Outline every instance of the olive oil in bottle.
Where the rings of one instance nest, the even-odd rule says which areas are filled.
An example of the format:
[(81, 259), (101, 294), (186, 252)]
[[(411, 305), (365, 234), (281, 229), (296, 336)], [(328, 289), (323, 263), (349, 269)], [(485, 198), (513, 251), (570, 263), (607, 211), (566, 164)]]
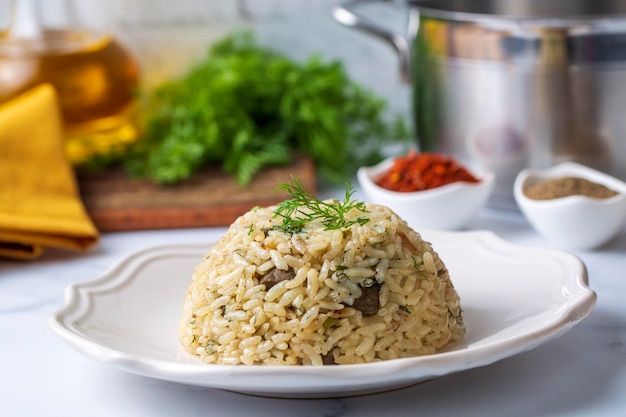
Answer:
[(107, 153), (137, 139), (137, 133), (133, 118), (134, 103), (139, 81), (139, 70), (135, 59), (111, 35), (86, 29), (69, 28), (40, 28), (27, 36), (17, 35), (9, 30), (0, 34), (0, 102), (4, 102), (41, 83), (50, 83), (57, 92), (65, 130), (64, 134), (66, 153), (72, 162), (78, 164), (88, 159), (95, 154)]

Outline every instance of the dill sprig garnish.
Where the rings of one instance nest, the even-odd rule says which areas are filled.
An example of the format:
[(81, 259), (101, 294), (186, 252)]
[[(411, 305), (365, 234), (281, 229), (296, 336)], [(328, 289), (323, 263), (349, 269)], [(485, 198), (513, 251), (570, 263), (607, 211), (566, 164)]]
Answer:
[(350, 181), (347, 181), (344, 201), (335, 200), (323, 201), (318, 199), (305, 189), (299, 179), (292, 176), (292, 183), (281, 184), (277, 189), (287, 192), (291, 198), (280, 203), (274, 212), (275, 216), (280, 216), (283, 220), (282, 225), (275, 225), (274, 229), (291, 234), (300, 233), (306, 224), (320, 219), (326, 230), (335, 230), (347, 228), (355, 224), (363, 225), (369, 221), (368, 217), (360, 216), (352, 220), (346, 219), (346, 214), (354, 209), (367, 213), (365, 203), (351, 198), (355, 191)]

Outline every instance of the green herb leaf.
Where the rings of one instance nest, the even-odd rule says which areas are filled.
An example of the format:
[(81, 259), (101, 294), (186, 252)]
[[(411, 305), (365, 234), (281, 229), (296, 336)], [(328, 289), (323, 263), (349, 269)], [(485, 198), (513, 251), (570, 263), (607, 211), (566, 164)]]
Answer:
[(416, 271), (425, 278), (427, 278), (427, 277), (423, 270), (422, 270), (425, 263), (425, 262), (422, 255), (422, 257), (419, 262), (417, 260), (415, 256), (411, 256), (411, 257), (413, 261), (413, 266)]
[(318, 199), (306, 190), (298, 178), (292, 177), (292, 182), (279, 185), (277, 189), (285, 191), (292, 197), (279, 204), (274, 212), (275, 216), (281, 217), (283, 221), (282, 225), (278, 225), (273, 228), (291, 234), (300, 233), (306, 224), (320, 219), (326, 230), (335, 230), (348, 228), (354, 224), (362, 225), (368, 222), (369, 218), (365, 216), (360, 216), (353, 220), (348, 220), (345, 215), (354, 209), (367, 213), (366, 207), (364, 202), (350, 199), (354, 193), (351, 182), (347, 181), (344, 201), (323, 201)]
[(338, 320), (338, 319), (333, 317), (329, 317), (324, 321), (323, 326), (323, 328), (326, 329), (333, 326)]

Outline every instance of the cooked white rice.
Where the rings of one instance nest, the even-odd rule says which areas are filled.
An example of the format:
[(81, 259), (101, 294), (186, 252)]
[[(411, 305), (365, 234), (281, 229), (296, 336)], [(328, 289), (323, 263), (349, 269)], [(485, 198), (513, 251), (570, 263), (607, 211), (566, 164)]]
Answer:
[[(276, 207), (254, 209), (237, 219), (197, 266), (184, 300), (179, 336), (184, 349), (204, 362), (224, 364), (309, 365), (361, 363), (432, 354), (449, 343), (458, 340), (465, 333), (459, 297), (452, 284), (446, 267), (430, 244), (387, 207), (366, 203), (368, 222), (363, 225), (355, 224), (341, 230), (328, 230), (318, 221), (311, 222), (301, 233), (289, 234), (272, 228), (283, 220), (273, 214)], [(363, 216), (364, 212), (354, 209), (346, 217)], [(368, 293), (371, 301), (365, 308), (360, 303)]]

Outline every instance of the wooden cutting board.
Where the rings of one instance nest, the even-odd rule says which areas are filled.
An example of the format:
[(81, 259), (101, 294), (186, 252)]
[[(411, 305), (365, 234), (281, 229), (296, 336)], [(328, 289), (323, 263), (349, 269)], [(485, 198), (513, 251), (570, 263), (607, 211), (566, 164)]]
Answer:
[(314, 194), (316, 190), (316, 181), (314, 165), (308, 158), (298, 157), (290, 165), (267, 168), (257, 175), (249, 186), (241, 187), (230, 175), (225, 173), (218, 167), (207, 168), (189, 180), (173, 185), (160, 185), (146, 179), (131, 179), (121, 170), (112, 170), (91, 174), (81, 173), (77, 174), (79, 187), (84, 204), (95, 225), (101, 232), (116, 231), (202, 227), (225, 226), (230, 224), (239, 216), (254, 207), (273, 205), (283, 200), (288, 196), (282, 191), (274, 191), (282, 183), (290, 182), (292, 175), (300, 179), (305, 189)]

